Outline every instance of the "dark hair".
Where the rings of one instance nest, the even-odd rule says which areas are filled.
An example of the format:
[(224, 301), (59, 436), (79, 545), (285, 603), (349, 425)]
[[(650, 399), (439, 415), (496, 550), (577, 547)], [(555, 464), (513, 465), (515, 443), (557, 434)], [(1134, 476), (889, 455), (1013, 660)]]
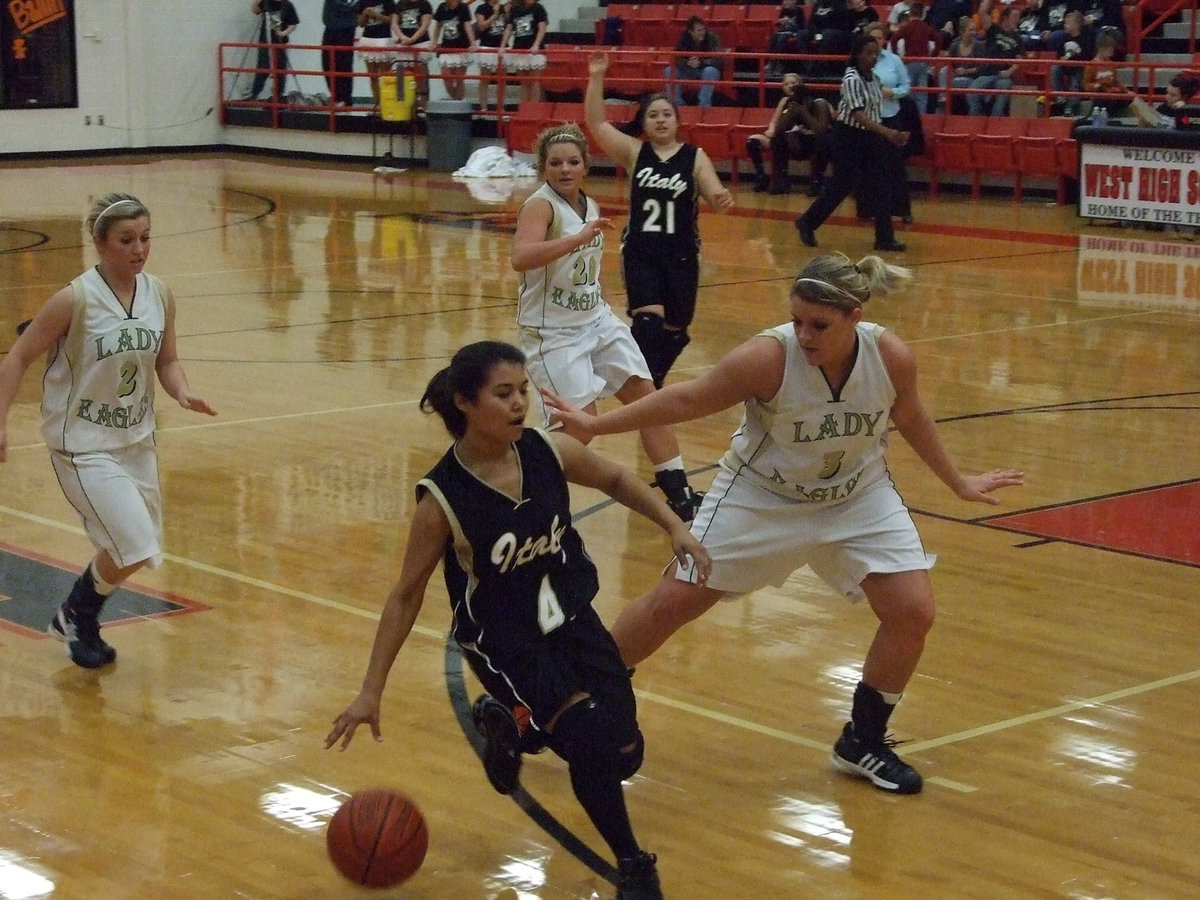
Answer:
[(507, 343), (495, 341), (479, 341), (465, 346), (456, 352), (449, 365), (435, 374), (428, 384), (419, 404), (420, 409), (427, 413), (437, 413), (452, 436), (458, 439), (465, 435), (467, 423), (465, 414), (455, 405), (455, 397), (460, 396), (470, 401), (475, 401), (496, 364), (508, 362), (524, 366), (526, 358), (519, 349)]
[(1170, 81), (1169, 84), (1177, 88), (1185, 100), (1191, 99), (1200, 89), (1200, 80), (1193, 74), (1186, 72), (1182, 72), (1173, 77)]
[(655, 102), (660, 100), (668, 103), (675, 112), (678, 120), (678, 108), (674, 101), (666, 94), (661, 92), (655, 92), (644, 96), (639, 103), (632, 119), (620, 128), (622, 132), (639, 139), (645, 132), (645, 117), (649, 107)]
[(859, 57), (865, 47), (869, 45), (873, 46), (877, 46), (876, 40), (863, 30), (854, 33), (851, 42), (848, 59), (848, 66), (857, 69), (859, 68)]

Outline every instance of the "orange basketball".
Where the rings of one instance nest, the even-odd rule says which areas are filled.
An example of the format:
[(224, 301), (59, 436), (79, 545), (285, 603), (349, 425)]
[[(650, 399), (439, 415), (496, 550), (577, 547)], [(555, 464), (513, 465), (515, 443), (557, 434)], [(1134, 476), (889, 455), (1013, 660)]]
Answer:
[(341, 874), (359, 885), (380, 888), (394, 886), (410, 878), (421, 867), (428, 848), (428, 829), (419, 808), (410, 800), (396, 791), (381, 788), (363, 791), (353, 795), (336, 811), (327, 828), (326, 843), (330, 859)]

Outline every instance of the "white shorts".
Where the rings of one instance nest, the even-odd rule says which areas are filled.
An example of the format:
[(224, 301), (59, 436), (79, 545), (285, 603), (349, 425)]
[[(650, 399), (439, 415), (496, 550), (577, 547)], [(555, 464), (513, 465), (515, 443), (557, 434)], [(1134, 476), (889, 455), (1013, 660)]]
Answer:
[[(597, 400), (614, 395), (632, 377), (651, 380), (647, 364), (627, 325), (608, 307), (595, 322), (583, 327), (559, 328), (542, 328), (520, 327), (520, 345), (527, 358), (527, 372), (535, 389), (548, 388), (575, 406), (585, 407)], [(536, 401), (545, 425), (549, 423), (548, 412), (538, 393)]]
[(156, 567), (162, 562), (162, 506), (157, 456), (153, 435), (132, 446), (113, 450), (70, 454), (51, 450), (51, 461), (64, 495), (81, 517), (89, 538), (98, 549), (107, 551), (121, 569), (146, 560), (151, 568)]
[[(865, 596), (860, 586), (867, 575), (930, 569), (937, 557), (926, 554), (912, 518), (887, 474), (860, 488), (846, 500), (836, 504), (800, 503), (768, 491), (744, 476), (736, 476), (722, 466), (690, 527), (709, 552), (714, 563), (706, 586), (738, 596), (768, 585), (781, 586), (789, 575), (806, 564), (831, 587), (856, 602)], [(695, 568), (677, 570), (676, 579), (693, 582)]]
[(412, 68), (419, 64), (426, 64), (434, 55), (428, 50), (432, 46), (430, 41), (425, 41), (420, 43), (397, 48), (393, 55), (395, 60), (394, 67), (398, 69)]
[(502, 55), (499, 48), (489, 48), (481, 47), (474, 52), (474, 59), (479, 68), (484, 71), (491, 72), (496, 72), (502, 59)]
[(397, 60), (396, 43), (393, 38), (378, 38), (358, 37), (355, 43), (355, 48), (366, 62), (391, 64)]
[(451, 53), (447, 52), (439, 54), (437, 58), (441, 69), (444, 70), (464, 70), (471, 64), (473, 57), (472, 53), (464, 49), (460, 52)]
[(538, 71), (546, 68), (547, 62), (545, 55), (538, 53), (531, 53), (527, 51), (517, 51), (509, 50), (504, 57), (504, 63), (506, 70), (511, 72)]

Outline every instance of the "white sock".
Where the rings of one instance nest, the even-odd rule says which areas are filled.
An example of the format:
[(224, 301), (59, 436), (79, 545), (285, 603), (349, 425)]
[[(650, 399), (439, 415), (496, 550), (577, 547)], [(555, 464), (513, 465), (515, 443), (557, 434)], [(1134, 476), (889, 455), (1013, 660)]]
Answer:
[(109, 584), (100, 576), (95, 560), (93, 560), (90, 567), (92, 577), (95, 588), (98, 594), (105, 597), (109, 596), (117, 590), (118, 585)]
[(655, 465), (654, 469), (656, 473), (671, 470), (684, 470), (684, 464), (681, 455), (672, 459)]
[(895, 707), (899, 702), (903, 695), (902, 693), (891, 693), (882, 691), (878, 691), (879, 694), (884, 701), (890, 706)]

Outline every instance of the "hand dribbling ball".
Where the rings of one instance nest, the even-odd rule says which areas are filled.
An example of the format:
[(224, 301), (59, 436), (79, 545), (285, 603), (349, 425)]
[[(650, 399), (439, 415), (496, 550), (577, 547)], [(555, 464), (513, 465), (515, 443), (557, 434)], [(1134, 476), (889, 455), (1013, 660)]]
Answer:
[(335, 813), (329, 823), (326, 834), (326, 845), (331, 860), (339, 872), (351, 881), (364, 886), (381, 888), (397, 885), (411, 877), (422, 866), (428, 847), (428, 831), (422, 813), (412, 801), (394, 790), (380, 788), (359, 792), (351, 796)]

